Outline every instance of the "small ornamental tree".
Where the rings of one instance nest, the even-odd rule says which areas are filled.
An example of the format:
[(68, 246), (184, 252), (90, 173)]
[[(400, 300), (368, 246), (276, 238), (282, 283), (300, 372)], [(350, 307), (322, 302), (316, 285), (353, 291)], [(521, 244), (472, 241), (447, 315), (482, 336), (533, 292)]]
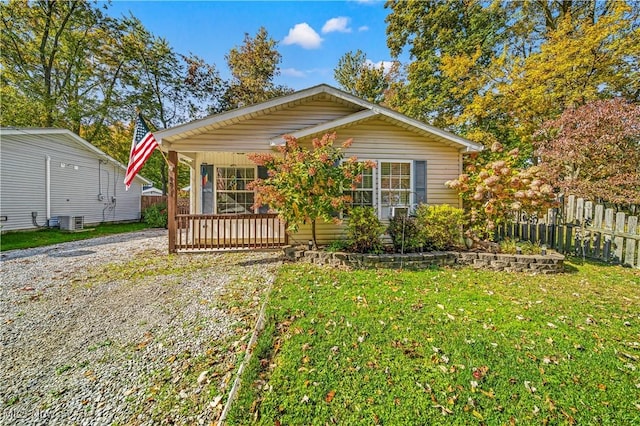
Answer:
[(336, 217), (336, 213), (346, 209), (352, 198), (344, 192), (354, 189), (361, 180), (364, 171), (374, 166), (372, 162), (359, 162), (355, 156), (344, 161), (343, 150), (351, 145), (352, 139), (345, 141), (341, 148), (334, 146), (336, 133), (313, 139), (311, 149), (300, 146), (295, 137), (285, 136), (286, 145), (279, 147), (280, 155), (256, 153), (248, 156), (256, 165), (267, 167), (268, 179), (258, 179), (251, 183), (251, 188), (256, 190), (255, 206), (269, 205), (270, 209), (277, 211), (280, 217), (287, 223), (289, 231), (297, 231), (300, 224), (311, 222), (313, 245), (317, 248), (316, 229), (316, 220), (321, 219), (340, 224), (340, 219)]
[(505, 154), (502, 145), (497, 142), (492, 145), (490, 156), (471, 155), (465, 169), (466, 173), (462, 174), (455, 180), (446, 182), (447, 186), (456, 190), (463, 200), (464, 206), (469, 212), (469, 221), (470, 227), (467, 231), (467, 235), (474, 239), (491, 239), (496, 226), (508, 222), (515, 212), (525, 212), (529, 214), (535, 214), (547, 209), (555, 204), (555, 198), (552, 187), (544, 179), (540, 167), (534, 166), (524, 169), (517, 168), (519, 151), (515, 149)]
[(564, 192), (598, 201), (603, 201), (619, 205), (624, 204), (640, 204), (640, 105), (630, 103), (622, 99), (611, 99), (592, 102), (575, 109), (568, 109), (559, 118), (545, 122), (537, 134), (537, 146), (543, 170), (553, 184)]

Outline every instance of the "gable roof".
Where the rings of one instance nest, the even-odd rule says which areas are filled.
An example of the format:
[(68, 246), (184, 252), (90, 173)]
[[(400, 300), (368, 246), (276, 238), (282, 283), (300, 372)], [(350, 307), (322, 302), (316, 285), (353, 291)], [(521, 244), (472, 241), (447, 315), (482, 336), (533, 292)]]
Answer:
[[(483, 146), (454, 134), (419, 121), (387, 108), (369, 102), (348, 93), (325, 84), (322, 84), (263, 102), (214, 115), (153, 133), (160, 145), (177, 141), (189, 137), (193, 137), (285, 108), (291, 108), (322, 95), (326, 95), (336, 101), (356, 107), (357, 111), (346, 116), (288, 133), (293, 136), (299, 138), (354, 124), (375, 117), (388, 121), (405, 128), (422, 133), (428, 134), (447, 144), (452, 145), (469, 152), (481, 151)], [(282, 144), (282, 134), (269, 140), (271, 146)]]
[[(119, 162), (73, 132), (67, 129), (51, 128), (26, 128), (4, 127), (0, 129), (0, 136), (20, 136), (28, 139), (33, 138), (48, 137), (54, 140), (58, 139), (76, 144), (81, 148), (94, 154), (98, 157), (122, 169), (126, 172), (126, 166)], [(135, 178), (145, 184), (151, 184), (153, 182), (137, 174)]]

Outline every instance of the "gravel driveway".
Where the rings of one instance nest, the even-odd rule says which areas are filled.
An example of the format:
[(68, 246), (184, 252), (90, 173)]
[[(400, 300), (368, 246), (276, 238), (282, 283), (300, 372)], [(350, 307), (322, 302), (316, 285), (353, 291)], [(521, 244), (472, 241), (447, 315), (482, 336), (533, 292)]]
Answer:
[(11, 251), (2, 254), (0, 284), (0, 425), (210, 424), (219, 416), (227, 388), (254, 325), (266, 285), (279, 265), (280, 252), (252, 252), (167, 255), (166, 230), (149, 230), (136, 233), (105, 237), (36, 249)]

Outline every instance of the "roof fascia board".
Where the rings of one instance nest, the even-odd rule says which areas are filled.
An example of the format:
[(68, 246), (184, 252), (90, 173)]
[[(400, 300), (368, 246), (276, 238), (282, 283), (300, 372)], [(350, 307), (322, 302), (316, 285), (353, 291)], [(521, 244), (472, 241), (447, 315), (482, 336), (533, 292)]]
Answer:
[[(314, 134), (324, 132), (328, 130), (335, 129), (346, 125), (355, 123), (359, 121), (365, 120), (371, 117), (378, 115), (378, 112), (368, 109), (341, 118), (309, 127), (300, 130), (289, 134), (297, 139)], [(269, 142), (270, 146), (280, 146), (284, 145), (283, 135), (270, 139)]]

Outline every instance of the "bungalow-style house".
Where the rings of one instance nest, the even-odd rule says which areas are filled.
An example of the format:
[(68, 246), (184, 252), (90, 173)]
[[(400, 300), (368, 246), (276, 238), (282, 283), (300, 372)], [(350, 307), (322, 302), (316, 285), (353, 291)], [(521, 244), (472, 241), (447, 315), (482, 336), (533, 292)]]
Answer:
[[(162, 150), (168, 153), (170, 163), (184, 162), (191, 168), (190, 215), (176, 215), (175, 167), (170, 177), (169, 196), (169, 251), (227, 248), (271, 247), (287, 243), (306, 244), (310, 236), (310, 226), (303, 227), (294, 235), (287, 235), (275, 215), (253, 210), (254, 194), (246, 188), (246, 184), (258, 177), (265, 177), (265, 171), (253, 164), (247, 157), (247, 153), (274, 152), (277, 146), (284, 144), (283, 135), (293, 135), (301, 144), (310, 146), (312, 139), (336, 131), (337, 143), (353, 137), (353, 144), (345, 151), (346, 155), (374, 161), (377, 167), (364, 177), (355, 194), (355, 204), (375, 207), (382, 221), (395, 214), (404, 214), (418, 203), (459, 205), (460, 201), (455, 192), (444, 185), (461, 174), (464, 154), (481, 150), (483, 146), (326, 85), (319, 85), (261, 103), (214, 115), (154, 133)], [(344, 236), (344, 226), (327, 223), (317, 223), (317, 237), (320, 245)]]
[(141, 176), (136, 177), (129, 190), (125, 192), (124, 179), (126, 167), (71, 131), (63, 129), (31, 128), (0, 128), (0, 227), (2, 231), (35, 229), (43, 227), (56, 226), (70, 230), (78, 230), (85, 226), (106, 222), (123, 222), (139, 220), (141, 215), (141, 199), (142, 185), (152, 183)]

